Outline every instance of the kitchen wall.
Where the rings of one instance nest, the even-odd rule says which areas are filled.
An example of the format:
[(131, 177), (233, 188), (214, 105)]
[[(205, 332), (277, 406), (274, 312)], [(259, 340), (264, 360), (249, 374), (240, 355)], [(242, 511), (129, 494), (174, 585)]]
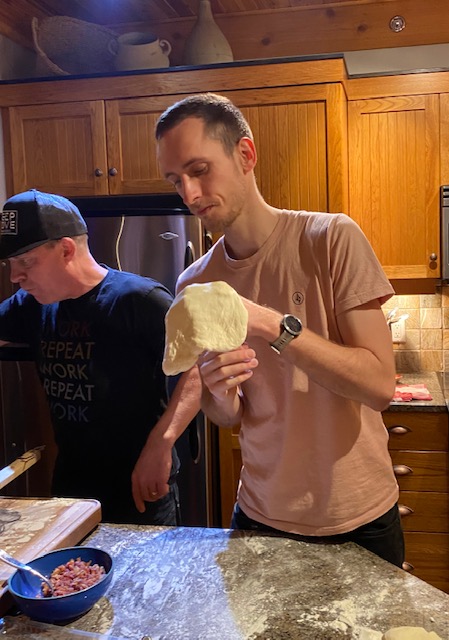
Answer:
[(406, 295), (396, 295), (383, 306), (384, 314), (397, 307), (396, 315), (406, 313), (410, 316), (406, 321), (406, 343), (394, 345), (396, 368), (399, 373), (413, 372), (440, 371), (449, 372), (449, 286), (441, 286), (436, 288), (436, 294)]
[(35, 77), (36, 59), (36, 54), (32, 51), (16, 43), (4, 35), (0, 35), (0, 80), (5, 80)]

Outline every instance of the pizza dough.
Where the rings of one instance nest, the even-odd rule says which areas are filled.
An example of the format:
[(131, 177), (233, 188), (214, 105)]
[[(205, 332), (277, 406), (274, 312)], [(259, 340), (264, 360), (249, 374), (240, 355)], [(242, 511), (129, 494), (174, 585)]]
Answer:
[(383, 636), (383, 640), (443, 640), (434, 631), (428, 632), (422, 627), (415, 627), (403, 626), (390, 629)]
[(184, 288), (175, 298), (165, 318), (166, 332), (166, 341), (162, 369), (166, 375), (174, 375), (187, 370), (194, 366), (199, 355), (204, 351), (226, 352), (238, 347), (244, 342), (247, 332), (248, 313), (240, 297), (234, 289), (225, 282), (218, 281), (202, 284), (191, 284)]

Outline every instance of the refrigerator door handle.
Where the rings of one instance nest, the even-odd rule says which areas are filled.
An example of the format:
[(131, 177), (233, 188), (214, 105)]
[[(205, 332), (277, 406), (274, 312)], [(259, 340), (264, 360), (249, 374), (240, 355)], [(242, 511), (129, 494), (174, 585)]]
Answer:
[[(189, 426), (188, 432), (190, 453), (194, 464), (198, 464), (201, 458), (202, 449), (201, 434), (198, 419), (196, 417)], [(196, 260), (195, 252), (195, 248), (192, 242), (188, 241), (186, 245), (184, 260), (184, 270)]]
[(188, 241), (186, 246), (184, 260), (184, 269), (185, 269), (189, 266), (196, 260), (195, 253), (195, 249), (193, 243), (190, 241)]
[(205, 252), (207, 252), (213, 245), (213, 240), (212, 236), (209, 232), (205, 232), (204, 236)]
[(202, 442), (200, 429), (198, 417), (196, 417), (189, 426), (189, 443), (190, 453), (194, 464), (198, 464), (200, 460), (202, 451)]

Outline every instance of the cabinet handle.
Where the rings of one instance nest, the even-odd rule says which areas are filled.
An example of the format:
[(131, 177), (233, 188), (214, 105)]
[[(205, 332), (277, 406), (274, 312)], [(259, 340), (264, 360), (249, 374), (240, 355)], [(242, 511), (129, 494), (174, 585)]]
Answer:
[(405, 505), (401, 504), (399, 504), (398, 507), (399, 512), (401, 517), (405, 517), (413, 514), (415, 512), (411, 508)]
[(403, 476), (413, 474), (413, 469), (405, 465), (401, 464), (397, 465), (393, 465), (393, 469), (396, 476)]
[(112, 175), (112, 177), (116, 176), (118, 172), (116, 168), (115, 167), (111, 167), (108, 172), (111, 177)]
[(398, 435), (404, 435), (412, 431), (409, 427), (401, 425), (395, 425), (388, 427), (387, 431), (391, 434)]
[(415, 570), (415, 567), (410, 563), (406, 561), (404, 561), (402, 565), (403, 570), (409, 572), (411, 572)]
[(435, 253), (431, 253), (429, 257), (430, 261), (436, 261), (437, 259), (437, 254)]
[(96, 178), (97, 177), (99, 177), (103, 176), (103, 172), (100, 168), (96, 168), (94, 173), (95, 173)]

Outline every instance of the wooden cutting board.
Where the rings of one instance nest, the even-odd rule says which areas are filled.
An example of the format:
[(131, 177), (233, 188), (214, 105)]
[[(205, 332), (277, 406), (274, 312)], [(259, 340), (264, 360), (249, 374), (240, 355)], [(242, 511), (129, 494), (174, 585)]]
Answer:
[[(20, 498), (0, 497), (0, 548), (23, 562), (27, 562), (51, 550), (75, 545), (94, 529), (101, 519), (101, 505), (97, 500), (89, 499), (45, 498)], [(16, 570), (0, 561), (0, 616), (4, 614), (11, 605), (11, 598), (7, 588), (7, 579)]]

